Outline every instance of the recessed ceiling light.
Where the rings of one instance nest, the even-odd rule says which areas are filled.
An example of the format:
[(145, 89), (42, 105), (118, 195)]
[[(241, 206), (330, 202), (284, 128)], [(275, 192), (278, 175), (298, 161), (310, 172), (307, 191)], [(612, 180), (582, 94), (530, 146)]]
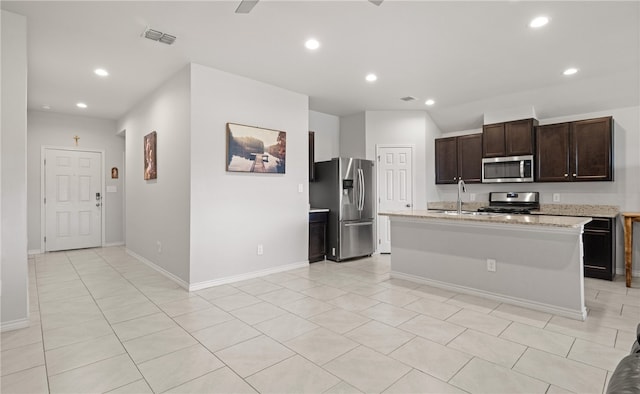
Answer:
[(365, 77), (366, 81), (371, 82), (373, 82), (377, 80), (377, 76), (375, 74), (371, 73)]
[(51, 108), (51, 106), (47, 104), (45, 104), (40, 107), (45, 110), (50, 110)]
[(549, 18), (545, 16), (540, 16), (535, 18), (530, 22), (529, 26), (533, 28), (538, 28), (548, 24), (549, 20)]
[(310, 50), (315, 50), (319, 48), (320, 44), (316, 39), (310, 39), (305, 42), (305, 47)]
[(87, 104), (86, 104), (82, 102), (79, 102), (75, 105), (79, 108), (80, 108), (84, 109), (87, 108)]
[(577, 68), (567, 68), (563, 73), (563, 74), (568, 76), (569, 75), (577, 74), (578, 70)]
[(104, 77), (108, 76), (109, 74), (107, 70), (100, 68), (94, 70), (94, 73), (99, 76)]
[(433, 99), (429, 99), (425, 101), (425, 105), (430, 106), (435, 104), (435, 101)]

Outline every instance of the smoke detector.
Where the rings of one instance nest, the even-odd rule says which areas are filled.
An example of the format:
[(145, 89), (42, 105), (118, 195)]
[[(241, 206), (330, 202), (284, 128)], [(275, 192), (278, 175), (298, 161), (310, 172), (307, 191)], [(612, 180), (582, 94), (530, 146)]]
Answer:
[(173, 44), (176, 39), (176, 37), (147, 27), (143, 33), (143, 37), (151, 40), (160, 42), (169, 45)]

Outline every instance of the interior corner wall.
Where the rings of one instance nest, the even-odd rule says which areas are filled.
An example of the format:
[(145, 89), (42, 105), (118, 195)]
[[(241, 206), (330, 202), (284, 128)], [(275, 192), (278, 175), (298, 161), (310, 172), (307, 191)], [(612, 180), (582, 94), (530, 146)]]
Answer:
[[(123, 154), (125, 150), (125, 139), (116, 133), (116, 122), (111, 120), (61, 114), (39, 111), (28, 111), (27, 154), (28, 226), (28, 250), (33, 251), (40, 251), (42, 238), (41, 229), (41, 150), (43, 146), (60, 147), (71, 147), (75, 149), (97, 149), (105, 151), (104, 166), (103, 170), (107, 187), (111, 186), (116, 188), (116, 192), (107, 190), (103, 199), (104, 206), (105, 234), (105, 245), (124, 244), (124, 225), (123, 220), (124, 198), (124, 189)], [(111, 179), (111, 167), (117, 167), (119, 171), (119, 179)], [(73, 137), (76, 135), (80, 137), (77, 148)]]
[[(119, 121), (116, 130), (125, 130), (126, 162), (125, 174), (126, 196), (126, 215), (125, 224), (127, 249), (151, 263), (180, 281), (184, 287), (189, 283), (189, 243), (190, 231), (189, 227), (190, 171), (190, 69), (188, 65), (163, 84), (135, 107)], [(157, 179), (144, 180), (144, 150), (143, 146), (144, 136), (154, 131), (157, 131)]]
[(314, 162), (327, 161), (340, 155), (339, 147), (340, 125), (340, 117), (315, 111), (309, 111), (309, 130), (315, 132), (314, 147)]
[(25, 17), (1, 10), (1, 97), (0, 148), (1, 190), (0, 205), (1, 214), (0, 237), (1, 248), (0, 263), (1, 297), (1, 312), (0, 329), (4, 331), (28, 326), (29, 321), (27, 239), (27, 148), (27, 23)]
[[(223, 282), (231, 278), (248, 277), (260, 272), (271, 272), (308, 263), (308, 140), (309, 122), (308, 97), (270, 85), (196, 64), (191, 64), (191, 278), (190, 283), (195, 286), (206, 286)], [(226, 122), (267, 128), (286, 132), (286, 174), (273, 174), (238, 173), (226, 171)], [(257, 255), (257, 244), (263, 245), (263, 255)]]
[(426, 204), (429, 199), (437, 196), (435, 188), (433, 187), (435, 174), (433, 155), (434, 151), (431, 141), (440, 133), (428, 114), (424, 111), (366, 111), (366, 151), (367, 159), (376, 160), (376, 145), (395, 145), (408, 144), (414, 146), (413, 158), (414, 166), (414, 192), (415, 200), (413, 204), (416, 209), (426, 209)]
[(340, 117), (340, 124), (339, 147), (340, 157), (351, 157), (365, 159), (366, 157), (366, 126), (365, 113), (364, 112), (352, 115)]

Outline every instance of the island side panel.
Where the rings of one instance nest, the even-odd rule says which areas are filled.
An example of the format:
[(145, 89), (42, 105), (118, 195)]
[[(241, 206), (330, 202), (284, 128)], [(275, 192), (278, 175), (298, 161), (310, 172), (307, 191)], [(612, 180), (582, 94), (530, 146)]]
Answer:
[[(509, 303), (581, 320), (587, 316), (584, 304), (584, 285), (582, 261), (582, 228), (561, 228), (525, 225), (476, 223), (465, 221), (437, 221), (391, 217), (391, 266), (392, 276), (410, 279), (454, 290), (483, 296)], [(497, 263), (496, 272), (488, 272), (486, 259), (494, 259)]]

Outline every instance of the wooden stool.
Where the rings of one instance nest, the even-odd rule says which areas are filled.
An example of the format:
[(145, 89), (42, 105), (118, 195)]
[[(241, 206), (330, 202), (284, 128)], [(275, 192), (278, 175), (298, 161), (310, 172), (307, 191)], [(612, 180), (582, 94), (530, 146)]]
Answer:
[(630, 213), (629, 212), (620, 214), (624, 217), (624, 233), (625, 265), (625, 269), (626, 287), (631, 287), (632, 274), (632, 270), (633, 230), (633, 222), (640, 222), (640, 213)]

